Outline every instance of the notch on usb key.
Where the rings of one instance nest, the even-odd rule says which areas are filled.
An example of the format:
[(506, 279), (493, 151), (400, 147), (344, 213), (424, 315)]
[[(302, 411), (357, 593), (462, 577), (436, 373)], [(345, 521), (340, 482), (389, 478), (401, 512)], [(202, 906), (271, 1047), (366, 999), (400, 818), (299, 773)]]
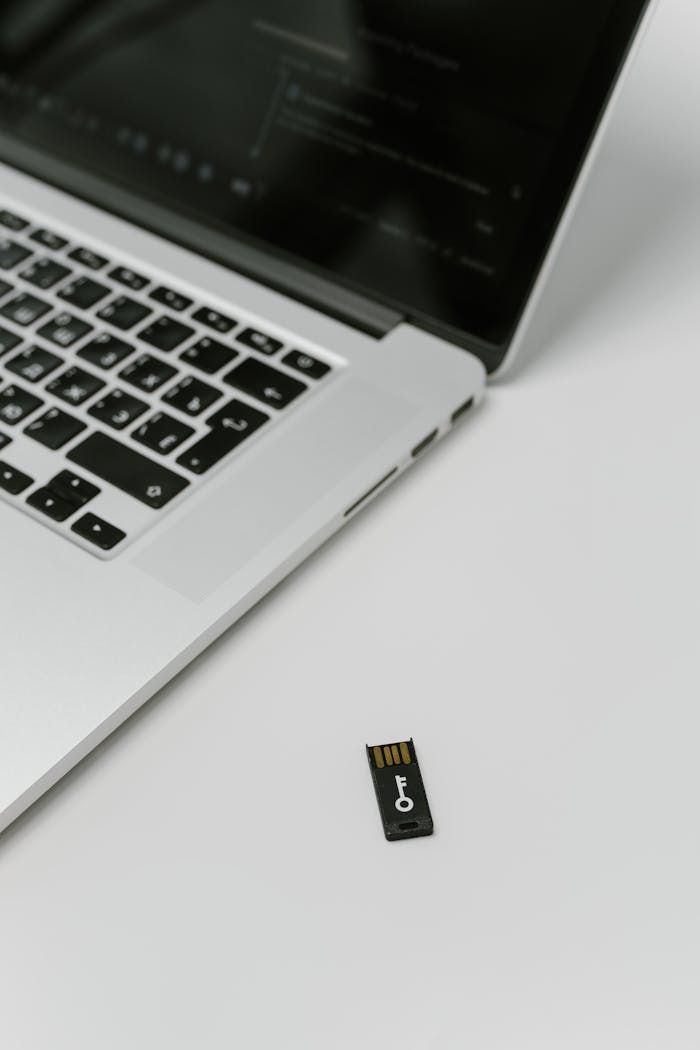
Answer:
[(433, 831), (433, 822), (412, 738), (408, 741), (371, 746), (367, 746), (366, 750), (386, 839), (391, 841), (431, 835)]

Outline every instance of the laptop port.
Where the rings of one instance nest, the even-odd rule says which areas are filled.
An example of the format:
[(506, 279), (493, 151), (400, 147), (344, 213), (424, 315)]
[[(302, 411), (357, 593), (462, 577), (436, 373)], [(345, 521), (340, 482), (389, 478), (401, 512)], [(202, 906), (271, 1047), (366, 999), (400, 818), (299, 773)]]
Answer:
[(417, 458), (422, 452), (430, 446), (437, 436), (439, 431), (436, 429), (419, 443), (413, 450), (411, 454), (413, 458)]
[(474, 403), (474, 399), (470, 398), (451, 415), (451, 422), (453, 425), (470, 409), (471, 409)]
[(388, 481), (398, 472), (398, 468), (394, 468), (345, 511), (343, 516), (347, 518), (373, 495)]

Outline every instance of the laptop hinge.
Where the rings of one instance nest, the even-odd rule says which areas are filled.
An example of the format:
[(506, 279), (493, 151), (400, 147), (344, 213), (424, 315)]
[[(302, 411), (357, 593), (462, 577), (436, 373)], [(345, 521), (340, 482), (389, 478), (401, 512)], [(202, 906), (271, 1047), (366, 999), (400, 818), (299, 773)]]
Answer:
[(0, 132), (0, 160), (24, 172), (171, 241), (251, 278), (379, 339), (405, 319), (402, 314), (342, 287), (304, 267), (277, 257), (264, 249), (237, 239), (225, 233), (204, 228), (196, 222), (119, 186), (106, 183), (103, 179)]

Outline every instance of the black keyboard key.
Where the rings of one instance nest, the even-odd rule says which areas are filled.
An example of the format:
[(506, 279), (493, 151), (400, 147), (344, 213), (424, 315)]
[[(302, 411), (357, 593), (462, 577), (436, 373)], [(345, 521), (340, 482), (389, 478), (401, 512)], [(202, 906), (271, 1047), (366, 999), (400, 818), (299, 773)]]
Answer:
[(5, 364), (6, 369), (32, 383), (39, 382), (57, 368), (63, 364), (62, 359), (55, 355), (38, 347), (31, 347), (19, 353)]
[(39, 298), (27, 293), (20, 293), (1, 307), (0, 313), (17, 324), (24, 327), (33, 324), (51, 310), (51, 305)]
[(30, 235), (30, 239), (38, 243), (51, 250), (57, 251), (65, 247), (69, 243), (66, 239), (51, 231), (42, 228), (35, 231)]
[(221, 392), (198, 379), (187, 376), (161, 397), (164, 402), (177, 408), (184, 413), (193, 416), (198, 415), (209, 407), (222, 396)]
[(62, 471), (48, 483), (47, 487), (63, 499), (71, 503), (76, 507), (82, 507), (99, 495), (101, 490), (96, 486), (68, 470)]
[(77, 309), (86, 310), (90, 309), (109, 294), (110, 290), (107, 286), (86, 277), (78, 277), (63, 287), (57, 296)]
[(138, 291), (144, 288), (150, 283), (149, 279), (125, 267), (118, 266), (109, 271), (108, 276), (135, 291)]
[(105, 382), (92, 374), (77, 367), (71, 367), (64, 372), (47, 385), (46, 389), (55, 396), (75, 406), (81, 405), (105, 386)]
[(222, 334), (230, 332), (236, 325), (236, 321), (212, 309), (202, 307), (193, 313), (193, 319), (206, 326)]
[(210, 469), (236, 448), (242, 439), (237, 434), (223, 430), (212, 431), (197, 442), (177, 459), (177, 463), (196, 474), (201, 475)]
[(68, 348), (94, 330), (92, 326), (67, 312), (63, 312), (58, 314), (38, 330), (37, 334), (43, 338), (50, 341), (63, 348)]
[(178, 458), (178, 463), (197, 474), (203, 474), (239, 445), (270, 418), (266, 415), (241, 402), (234, 400), (207, 421), (213, 429)]
[(227, 365), (238, 356), (238, 351), (213, 338), (204, 337), (184, 351), (180, 356), (182, 360), (208, 374), (213, 374)]
[(293, 350), (282, 359), (282, 363), (300, 372), (309, 376), (313, 379), (319, 379), (326, 375), (330, 370), (330, 366), (307, 354), (297, 350)]
[(30, 250), (7, 238), (0, 238), (0, 268), (4, 270), (8, 270), (16, 266), (27, 258), (32, 254)]
[(97, 315), (101, 319), (107, 321), (121, 330), (128, 330), (143, 320), (152, 312), (148, 307), (124, 296), (119, 296), (100, 310)]
[(43, 290), (47, 290), (51, 288), (61, 280), (70, 274), (70, 269), (51, 258), (42, 258), (32, 263), (19, 276), (26, 281)]
[(140, 356), (133, 362), (125, 367), (119, 374), (120, 378), (124, 379), (134, 386), (146, 392), (154, 391), (178, 374), (177, 369), (148, 354)]
[(267, 365), (252, 358), (247, 358), (223, 378), (225, 382), (255, 397), (262, 402), (276, 408), (283, 408), (307, 389), (305, 384), (274, 369)]
[(269, 355), (277, 353), (282, 348), (283, 343), (257, 330), (248, 327), (235, 337), (237, 341), (262, 353)]
[(17, 495), (33, 484), (33, 479), (5, 462), (0, 460), (0, 488), (12, 495)]
[(14, 333), (0, 326), (0, 356), (1, 356), (15, 348), (22, 342), (22, 338)]
[(29, 223), (14, 213), (2, 208), (0, 211), (0, 224), (16, 232), (18, 232), (28, 227)]
[(95, 432), (68, 453), (68, 459), (154, 509), (160, 509), (187, 487), (189, 482), (184, 478), (152, 460), (126, 447), (107, 435)]
[(89, 513), (82, 517), (71, 526), (71, 530), (81, 537), (90, 541), (104, 551), (110, 550), (126, 538), (126, 533), (93, 514)]
[(12, 385), (3, 389), (0, 393), (0, 417), (6, 424), (15, 425), (24, 419), (44, 403), (41, 399), (19, 387)]
[(148, 404), (120, 390), (114, 390), (94, 404), (89, 410), (89, 414), (117, 430), (123, 429), (150, 408)]
[(3, 280), (0, 280), (0, 299), (6, 295), (10, 292), (15, 290), (15, 286)]
[(11, 443), (11, 439), (6, 435), (0, 431), (0, 450), (5, 448)]
[(169, 353), (195, 332), (192, 328), (168, 316), (164, 315), (138, 333), (138, 337), (142, 340), (162, 351)]
[(129, 344), (108, 333), (102, 333), (77, 352), (77, 356), (102, 369), (109, 370), (124, 360), (133, 352), (134, 348)]
[(62, 522), (76, 512), (76, 506), (60, 497), (49, 488), (44, 487), (33, 492), (27, 499), (27, 504), (57, 522)]
[(147, 447), (161, 454), (166, 455), (195, 433), (193, 428), (164, 413), (158, 413), (134, 430), (133, 437)]
[(148, 293), (150, 298), (170, 308), (175, 311), (180, 312), (191, 306), (193, 301), (189, 298), (171, 289), (161, 286)]
[(222, 429), (240, 434), (244, 437), (248, 436), (270, 419), (268, 415), (249, 405), (234, 399), (218, 410), (205, 421), (211, 429)]
[(59, 409), (51, 408), (43, 415), (29, 424), (25, 429), (26, 434), (46, 447), (53, 450), (60, 448), (86, 429), (86, 425)]
[(70, 252), (68, 256), (71, 259), (78, 262), (91, 270), (100, 270), (107, 264), (108, 260), (89, 249), (81, 247), (77, 247)]

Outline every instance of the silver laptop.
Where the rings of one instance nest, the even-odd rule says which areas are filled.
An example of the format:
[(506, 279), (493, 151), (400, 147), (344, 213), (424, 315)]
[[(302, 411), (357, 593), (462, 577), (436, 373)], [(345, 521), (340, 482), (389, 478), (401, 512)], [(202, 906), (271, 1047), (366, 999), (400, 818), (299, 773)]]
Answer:
[(449, 0), (198, 0), (7, 0), (0, 19), (0, 831), (296, 566), (463, 419), (482, 396), (485, 379), (512, 362), (590, 163), (607, 111), (651, 7), (645, 0), (492, 0), (488, 4)]

